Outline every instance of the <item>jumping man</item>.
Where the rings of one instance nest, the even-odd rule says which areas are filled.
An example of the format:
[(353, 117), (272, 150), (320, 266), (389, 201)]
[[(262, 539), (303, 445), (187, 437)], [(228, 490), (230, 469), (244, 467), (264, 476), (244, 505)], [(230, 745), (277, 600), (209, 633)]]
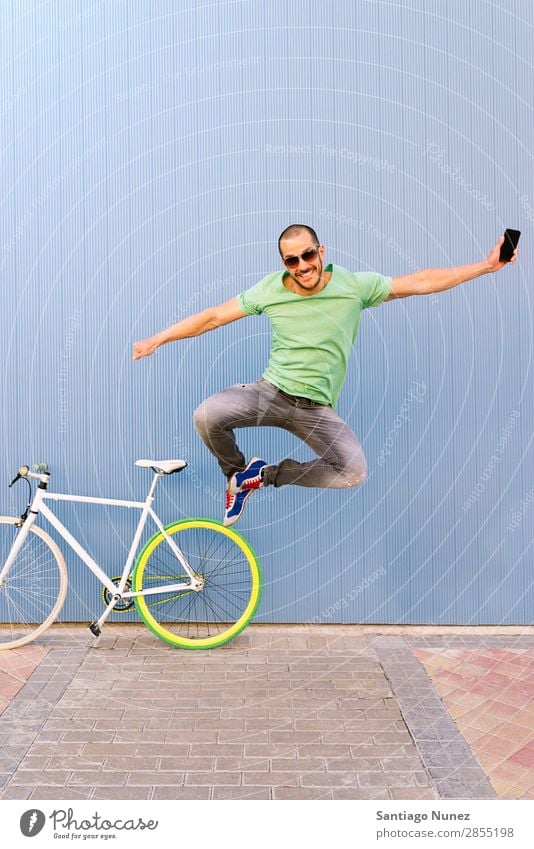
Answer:
[[(347, 488), (359, 486), (367, 479), (367, 465), (360, 443), (348, 425), (336, 414), (334, 407), (345, 379), (349, 355), (356, 336), (362, 310), (396, 299), (441, 292), (485, 274), (500, 270), (506, 264), (498, 260), (502, 238), (482, 261), (454, 268), (422, 270), (410, 275), (393, 278), (374, 273), (352, 272), (338, 265), (324, 265), (325, 250), (313, 229), (307, 225), (295, 224), (286, 228), (279, 237), (278, 246), (284, 270), (267, 275), (259, 283), (226, 302), (191, 316), (152, 337), (134, 343), (134, 360), (150, 355), (164, 343), (197, 336), (250, 315), (268, 314), (273, 328), (271, 357), (261, 379), (249, 384), (232, 386), (207, 399), (194, 412), (194, 422), (199, 435), (216, 458), (227, 481), (224, 525), (231, 525), (241, 516), (248, 496), (260, 487), (292, 484), (306, 487)], [(259, 426), (281, 427), (306, 442), (318, 458), (302, 463), (288, 458), (272, 465), (254, 456), (248, 463), (236, 443), (234, 428)]]

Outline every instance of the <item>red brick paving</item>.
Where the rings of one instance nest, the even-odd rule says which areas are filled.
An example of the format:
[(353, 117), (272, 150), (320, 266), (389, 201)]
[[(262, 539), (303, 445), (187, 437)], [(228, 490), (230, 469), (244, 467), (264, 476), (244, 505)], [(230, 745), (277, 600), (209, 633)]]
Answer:
[(48, 652), (48, 648), (32, 645), (28, 645), (15, 650), (0, 651), (0, 715), (4, 710), (19, 691)]
[(514, 763), (517, 763), (530, 768), (534, 770), (534, 741), (530, 741), (526, 746), (516, 752), (509, 760)]
[(534, 799), (534, 651), (527, 649), (489, 648), (477, 650), (448, 649), (437, 652), (427, 649), (416, 648), (413, 652), (423, 665), (452, 717), (458, 726), (499, 797), (511, 799)]

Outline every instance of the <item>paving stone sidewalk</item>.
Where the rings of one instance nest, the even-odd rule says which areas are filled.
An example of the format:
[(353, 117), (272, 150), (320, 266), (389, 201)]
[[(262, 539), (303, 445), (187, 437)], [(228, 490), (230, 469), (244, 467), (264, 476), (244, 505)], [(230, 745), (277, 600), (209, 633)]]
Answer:
[[(178, 652), (138, 626), (108, 626), (97, 641), (84, 628), (57, 625), (39, 640), (39, 649), (32, 652), (33, 673), (23, 650), (9, 653), (9, 668), (15, 679), (18, 659), (30, 677), (15, 690), (0, 694), (7, 704), (0, 716), (0, 799), (383, 799), (496, 798), (498, 794), (437, 689), (422, 660), (447, 654), (455, 665), (466, 661), (461, 652), (481, 653), (500, 648), (523, 658), (524, 699), (529, 699), (528, 660), (534, 661), (534, 637), (399, 637), (363, 635), (350, 626), (328, 627), (251, 626), (231, 644), (211, 652)], [(519, 768), (533, 770), (525, 765), (534, 735), (527, 719), (524, 736), (515, 747), (524, 751)], [(507, 784), (508, 798), (532, 798), (524, 780), (521, 785)]]

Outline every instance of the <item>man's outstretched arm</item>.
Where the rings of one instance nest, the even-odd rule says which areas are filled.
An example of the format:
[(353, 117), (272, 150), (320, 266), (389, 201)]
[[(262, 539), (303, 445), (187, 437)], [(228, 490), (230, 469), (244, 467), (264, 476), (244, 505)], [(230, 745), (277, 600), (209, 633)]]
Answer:
[(133, 359), (136, 360), (152, 354), (157, 348), (169, 342), (200, 335), (237, 320), (247, 315), (239, 305), (237, 296), (228, 301), (188, 317), (151, 337), (134, 343), (133, 352)]
[(431, 294), (447, 290), (480, 276), (498, 271), (506, 265), (513, 264), (517, 259), (517, 249), (509, 263), (499, 262), (500, 249), (505, 240), (503, 236), (489, 253), (486, 258), (480, 262), (454, 268), (434, 269), (427, 269), (419, 271), (411, 275), (393, 278), (392, 290), (386, 300), (392, 300), (409, 296)]

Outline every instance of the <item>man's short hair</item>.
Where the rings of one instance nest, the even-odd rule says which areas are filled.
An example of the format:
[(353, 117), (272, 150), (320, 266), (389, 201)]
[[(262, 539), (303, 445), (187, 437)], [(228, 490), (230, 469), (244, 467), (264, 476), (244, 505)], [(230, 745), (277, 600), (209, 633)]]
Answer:
[(300, 232), (305, 231), (311, 236), (314, 245), (318, 247), (320, 244), (317, 234), (312, 228), (307, 225), (299, 224), (291, 224), (280, 234), (278, 241), (278, 249), (281, 256), (282, 256), (281, 246), (281, 242), (286, 239), (298, 236)]

